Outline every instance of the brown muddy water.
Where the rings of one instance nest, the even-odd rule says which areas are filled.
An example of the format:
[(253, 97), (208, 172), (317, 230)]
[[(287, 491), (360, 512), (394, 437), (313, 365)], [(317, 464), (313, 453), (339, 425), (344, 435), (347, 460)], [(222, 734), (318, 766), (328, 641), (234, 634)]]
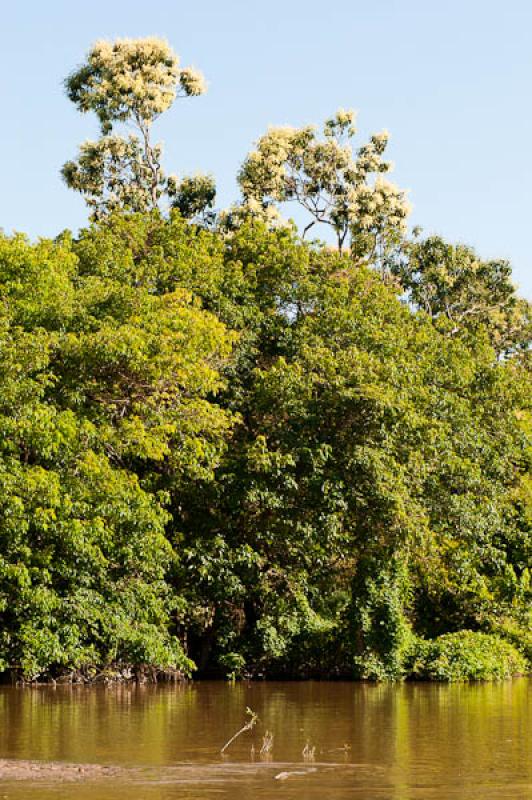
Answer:
[[(391, 686), (327, 682), (230, 684), (207, 682), (173, 686), (0, 688), (0, 800), (124, 800), (167, 800), (279, 798), (286, 800), (342, 800), (349, 798), (369, 800), (532, 799), (532, 679), (521, 679), (495, 684), (461, 685), (410, 684)], [(261, 722), (235, 740), (222, 757), (219, 749), (244, 724), (247, 705), (257, 712)], [(266, 729), (274, 735), (272, 754), (259, 755)], [(315, 749), (314, 760), (305, 760), (302, 754), (306, 744)]]

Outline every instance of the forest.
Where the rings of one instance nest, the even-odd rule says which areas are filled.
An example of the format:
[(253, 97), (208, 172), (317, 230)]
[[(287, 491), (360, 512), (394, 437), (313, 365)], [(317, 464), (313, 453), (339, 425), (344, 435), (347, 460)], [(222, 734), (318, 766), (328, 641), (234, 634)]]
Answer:
[(342, 108), (320, 126), (269, 128), (244, 159), (237, 178), (241, 196), (230, 209), (217, 208), (215, 180), (208, 174), (177, 177), (162, 170), (162, 145), (153, 141), (153, 124), (179, 100), (180, 110), (208, 88), (201, 72), (184, 66), (164, 39), (148, 38), (97, 42), (65, 83), (66, 95), (81, 113), (95, 115), (102, 136), (84, 143), (62, 170), (63, 181), (86, 200), (90, 218), (84, 229), (33, 242), (23, 234), (0, 235), (0, 674), (24, 682), (206, 677), (478, 680), (524, 674), (532, 669), (532, 305), (517, 293), (508, 261), (482, 259), (470, 246), (410, 228), (407, 194), (389, 180), (386, 131), (359, 143), (354, 112)]

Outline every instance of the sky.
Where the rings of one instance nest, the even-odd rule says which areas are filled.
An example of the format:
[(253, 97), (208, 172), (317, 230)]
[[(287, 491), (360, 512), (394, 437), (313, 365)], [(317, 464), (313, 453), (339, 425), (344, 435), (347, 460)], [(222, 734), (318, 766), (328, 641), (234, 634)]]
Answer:
[(153, 138), (164, 140), (166, 171), (183, 175), (197, 171), (213, 173), (218, 185), (218, 205), (223, 208), (239, 198), (235, 175), (248, 150), (269, 125), (320, 123), (340, 107), (357, 109), (360, 139), (385, 128), (391, 133), (389, 154), (395, 165), (392, 180), (409, 191), (413, 224), (421, 226), (426, 234), (436, 233), (473, 246), (483, 258), (508, 258), (521, 292), (532, 300), (531, 214), (532, 208), (532, 3), (528, 0), (337, 0), (326, 2), (315, 0), (202, 0), (196, 3), (177, 0), (45, 0), (0, 0), (2, 39), (0, 51), (0, 176), (0, 229), (24, 231), (32, 237), (53, 236), (65, 228), (78, 229), (88, 218), (82, 198), (64, 186), (58, 174), (62, 163), (75, 156), (79, 143), (97, 136), (97, 125), (88, 115), (80, 115), (63, 94), (62, 80), (79, 64), (95, 39), (155, 35), (165, 37), (179, 54), (183, 65), (200, 67), (210, 83), (207, 95), (178, 101), (157, 123)]

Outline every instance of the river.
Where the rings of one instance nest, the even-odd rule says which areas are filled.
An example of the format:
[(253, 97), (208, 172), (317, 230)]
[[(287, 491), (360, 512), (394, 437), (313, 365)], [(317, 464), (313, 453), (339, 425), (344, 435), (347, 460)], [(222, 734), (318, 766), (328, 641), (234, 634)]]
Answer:
[[(454, 797), (463, 800), (530, 800), (532, 796), (532, 679), (518, 679), (506, 682), (469, 685), (420, 684), (384, 685), (336, 682), (198, 683), (150, 686), (0, 688), (0, 800), (169, 800), (279, 798), (286, 800), (449, 800)], [(235, 739), (222, 756), (219, 749), (246, 723), (246, 706), (258, 714), (258, 723)], [(260, 753), (266, 730), (274, 735), (271, 753)]]

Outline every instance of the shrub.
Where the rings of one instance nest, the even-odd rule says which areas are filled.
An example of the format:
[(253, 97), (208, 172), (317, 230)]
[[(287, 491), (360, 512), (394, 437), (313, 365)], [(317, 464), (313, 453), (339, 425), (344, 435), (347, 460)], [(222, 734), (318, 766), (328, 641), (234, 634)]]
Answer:
[(516, 621), (509, 618), (501, 622), (494, 624), (492, 630), (499, 636), (509, 642), (524, 655), (528, 662), (529, 669), (532, 665), (532, 611), (528, 620), (523, 620), (521, 625)]
[(465, 630), (443, 635), (431, 641), (418, 639), (413, 649), (410, 670), (411, 676), (416, 678), (445, 681), (489, 680), (506, 678), (527, 672), (528, 665), (526, 659), (513, 645), (496, 635)]

